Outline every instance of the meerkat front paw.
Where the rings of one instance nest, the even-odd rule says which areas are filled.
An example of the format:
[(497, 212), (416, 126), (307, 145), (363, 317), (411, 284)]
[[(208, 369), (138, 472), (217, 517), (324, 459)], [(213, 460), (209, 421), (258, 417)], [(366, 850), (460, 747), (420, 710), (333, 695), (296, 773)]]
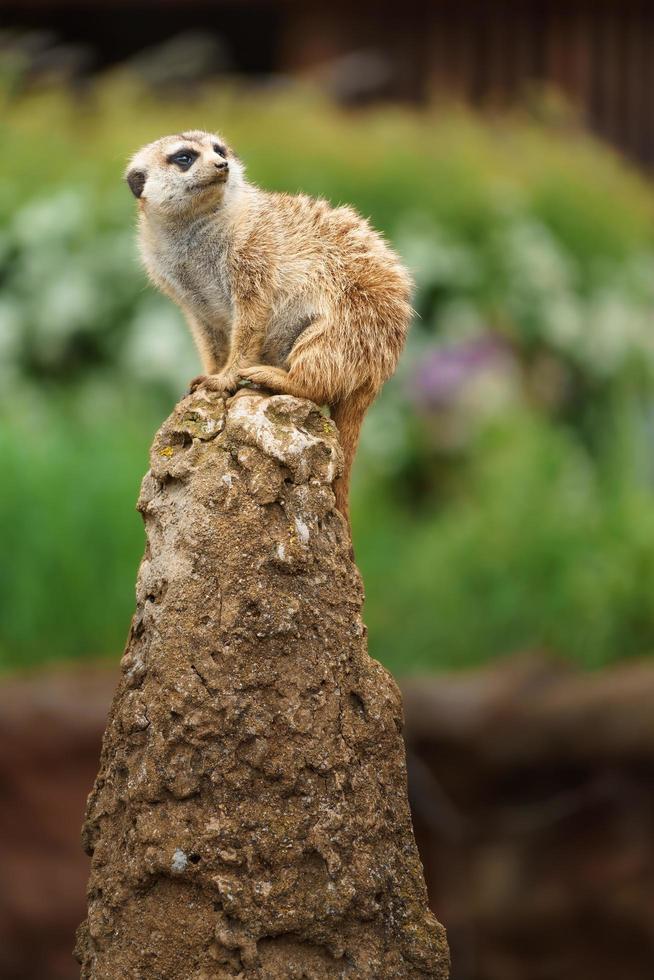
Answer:
[(227, 394), (235, 391), (238, 386), (239, 380), (239, 374), (230, 370), (225, 370), (215, 374), (205, 375), (200, 375), (190, 381), (190, 393), (202, 388), (206, 388), (208, 390)]

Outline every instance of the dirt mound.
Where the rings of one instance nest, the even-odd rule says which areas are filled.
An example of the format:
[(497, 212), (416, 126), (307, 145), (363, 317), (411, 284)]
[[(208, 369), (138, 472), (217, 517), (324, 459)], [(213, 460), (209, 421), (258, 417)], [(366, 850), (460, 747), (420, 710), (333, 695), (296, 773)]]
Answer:
[(100, 770), (88, 803), (83, 841), (92, 858), (87, 917), (79, 932), (78, 953), (87, 980), (159, 977), (169, 980), (309, 980), (348, 977), (359, 980), (446, 980), (449, 958), (443, 930), (430, 910), (409, 813), (400, 691), (388, 672), (369, 656), (361, 613), (364, 592), (351, 552), (347, 522), (335, 508), (332, 484), (343, 464), (336, 426), (310, 402), (292, 397), (248, 394), (227, 401), (202, 389), (181, 401), (155, 438), (138, 505), (145, 522), (147, 541), (137, 580), (137, 607), (104, 739)]

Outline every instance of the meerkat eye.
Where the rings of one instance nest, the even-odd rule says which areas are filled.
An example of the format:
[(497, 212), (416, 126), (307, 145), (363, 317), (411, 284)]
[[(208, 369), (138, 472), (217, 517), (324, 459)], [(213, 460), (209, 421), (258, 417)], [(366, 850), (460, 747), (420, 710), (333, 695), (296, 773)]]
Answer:
[(198, 153), (192, 150), (181, 150), (171, 155), (167, 158), (169, 163), (174, 164), (184, 171), (189, 169), (198, 157)]
[(215, 143), (217, 144), (213, 144), (213, 148), (214, 152), (223, 157), (227, 157), (227, 151), (225, 146)]

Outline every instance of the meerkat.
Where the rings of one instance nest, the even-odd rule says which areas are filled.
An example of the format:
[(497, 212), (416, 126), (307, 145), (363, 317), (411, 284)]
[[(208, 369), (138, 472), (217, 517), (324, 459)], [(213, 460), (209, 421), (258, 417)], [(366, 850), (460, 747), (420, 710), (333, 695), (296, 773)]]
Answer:
[(275, 393), (289, 394), (328, 406), (338, 429), (344, 457), (344, 470), (334, 486), (336, 505), (349, 523), (349, 480), (363, 417), (385, 381), (394, 373), (411, 318), (409, 274), (385, 240), (353, 209), (306, 196), (266, 192), (246, 180), (242, 161), (220, 137), (200, 130), (160, 138), (135, 153), (124, 176), (139, 205), (139, 250), (151, 280), (182, 309), (202, 358), (204, 373), (191, 382), (192, 389), (201, 386), (230, 395), (243, 380)]

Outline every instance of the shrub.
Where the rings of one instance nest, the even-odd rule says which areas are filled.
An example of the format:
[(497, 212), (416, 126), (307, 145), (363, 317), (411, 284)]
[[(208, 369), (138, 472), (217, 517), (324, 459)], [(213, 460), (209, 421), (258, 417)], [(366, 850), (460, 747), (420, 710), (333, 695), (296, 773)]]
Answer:
[(7, 179), (0, 193), (0, 372), (4, 395), (0, 439), (5, 478), (0, 489), (0, 522), (10, 558), (0, 571), (0, 657), (5, 665), (57, 657), (117, 653), (126, 631), (142, 534), (132, 508), (152, 431), (199, 367), (178, 310), (147, 286), (133, 247), (133, 202), (120, 180), (125, 159), (136, 146), (165, 132), (198, 125), (223, 131), (247, 161), (252, 178), (266, 187), (303, 191), (354, 204), (392, 239), (415, 273), (418, 316), (400, 369), (368, 416), (356, 474), (353, 505), (356, 546), (367, 584), (372, 651), (399, 669), (470, 663), (519, 647), (545, 645), (590, 665), (649, 650), (654, 634), (649, 598), (652, 572), (647, 546), (651, 504), (651, 413), (654, 349), (649, 328), (654, 300), (654, 200), (647, 185), (609, 152), (579, 132), (546, 129), (519, 118), (484, 123), (466, 114), (393, 109), (346, 115), (304, 90), (279, 93), (209, 90), (192, 105), (159, 103), (127, 78), (115, 76), (99, 83), (82, 104), (50, 91), (7, 103), (3, 128)]

